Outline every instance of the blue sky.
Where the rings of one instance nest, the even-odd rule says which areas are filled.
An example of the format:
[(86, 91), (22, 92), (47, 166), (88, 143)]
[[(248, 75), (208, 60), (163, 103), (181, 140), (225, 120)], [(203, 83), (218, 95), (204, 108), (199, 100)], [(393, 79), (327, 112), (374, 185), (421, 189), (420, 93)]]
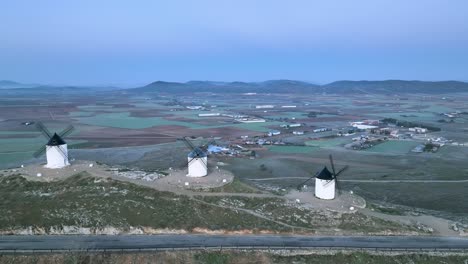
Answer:
[(345, 79), (353, 80), (408, 79), (433, 80), (468, 80), (468, 1), (464, 0), (296, 0), (283, 1), (277, 0), (202, 0), (192, 1), (172, 0), (168, 1), (148, 0), (125, 1), (121, 0), (40, 0), (17, 0), (13, 1), (0, 1), (0, 78), (35, 83), (90, 85), (117, 85), (130, 86), (144, 84), (157, 80), (177, 81), (200, 80), (231, 81), (260, 81), (270, 79), (293, 79), (323, 83)]

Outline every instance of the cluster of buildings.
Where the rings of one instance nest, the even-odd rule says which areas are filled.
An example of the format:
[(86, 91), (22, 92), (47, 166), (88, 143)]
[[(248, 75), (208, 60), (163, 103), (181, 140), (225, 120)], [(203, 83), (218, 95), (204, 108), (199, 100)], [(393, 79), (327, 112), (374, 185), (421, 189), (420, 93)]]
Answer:
[(379, 120), (362, 120), (364, 121), (351, 122), (350, 125), (355, 128), (364, 130), (369, 129), (379, 128), (380, 122)]
[(463, 113), (460, 111), (454, 111), (456, 112), (444, 113), (440, 114), (443, 115), (449, 118), (455, 118), (459, 116), (459, 115)]
[(358, 137), (352, 138), (353, 142), (344, 146), (348, 148), (355, 150), (362, 150), (370, 148), (387, 140), (387, 138), (383, 137), (384, 138), (370, 135), (361, 135)]
[(247, 148), (241, 146), (241, 145), (237, 144), (233, 144), (228, 147), (226, 147), (218, 145), (209, 145), (207, 149), (207, 153), (221, 156), (242, 157), (247, 157), (253, 160), (256, 156), (256, 152)]
[(199, 112), (198, 117), (224, 117), (233, 118), (235, 122), (246, 123), (261, 123), (266, 122), (266, 120), (262, 118), (251, 117), (247, 115), (237, 114), (230, 114), (215, 112), (210, 112), (208, 113), (200, 113)]

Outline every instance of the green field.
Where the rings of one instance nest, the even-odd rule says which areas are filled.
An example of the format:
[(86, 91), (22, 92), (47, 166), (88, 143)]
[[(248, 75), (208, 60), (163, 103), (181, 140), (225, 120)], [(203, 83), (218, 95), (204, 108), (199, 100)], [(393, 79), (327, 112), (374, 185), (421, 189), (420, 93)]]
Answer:
[(342, 137), (337, 137), (337, 138), (318, 140), (313, 140), (307, 141), (304, 143), (308, 146), (312, 146), (324, 148), (334, 147), (351, 142), (351, 140), (350, 138)]
[(171, 121), (158, 117), (143, 118), (137, 117), (132, 117), (129, 112), (122, 112), (118, 113), (109, 113), (94, 115), (96, 116), (78, 118), (81, 123), (91, 125), (100, 126), (121, 128), (134, 129), (142, 129), (151, 127), (155, 126), (172, 125), (176, 125), (188, 127), (193, 128), (204, 128), (204, 126), (193, 124), (187, 122), (175, 121)]
[(306, 113), (302, 112), (296, 112), (288, 111), (286, 112), (272, 112), (273, 115), (267, 115), (264, 117), (273, 118), (293, 118), (298, 119), (305, 118), (307, 117)]
[(6, 135), (14, 137), (16, 135), (27, 135), (36, 136), (40, 134), (40, 132), (38, 131), (0, 131), (0, 135)]
[(433, 113), (429, 112), (395, 112), (391, 113), (387, 112), (383, 112), (381, 113), (374, 113), (369, 115), (371, 115), (380, 117), (391, 118), (408, 121), (434, 121), (440, 118), (440, 117)]
[(266, 132), (271, 130), (265, 126), (278, 125), (282, 122), (249, 123), (215, 125), (211, 126), (205, 125), (201, 125), (188, 122), (168, 120), (160, 117), (150, 117), (148, 118), (132, 117), (129, 112), (122, 112), (120, 113), (111, 113), (99, 114), (95, 116), (78, 118), (81, 123), (90, 125), (111, 127), (133, 129), (142, 129), (155, 126), (174, 125), (187, 127), (193, 129), (202, 129), (226, 127), (235, 127), (253, 131)]
[(381, 153), (401, 154), (405, 154), (410, 152), (413, 148), (420, 144), (420, 143), (412, 141), (402, 141), (390, 140), (392, 141), (387, 141), (377, 145), (369, 149), (366, 149), (365, 151)]
[(0, 153), (14, 152), (33, 151), (39, 149), (42, 145), (43, 144), (47, 143), (47, 139), (37, 136), (39, 137), (27, 138), (11, 138), (3, 139), (5, 138), (0, 139), (0, 147), (1, 145)]
[(78, 117), (90, 117), (94, 115), (94, 112), (90, 111), (72, 111), (74, 112), (69, 112), (69, 116), (73, 118)]
[(33, 156), (34, 151), (29, 151), (31, 152), (26, 152), (6, 153), (0, 153), (0, 164), (1, 166), (0, 167), (7, 166), (10, 164), (15, 164), (21, 161), (25, 161), (32, 158)]
[(269, 146), (268, 149), (273, 152), (284, 153), (295, 153), (304, 154), (316, 151), (320, 148), (308, 146)]

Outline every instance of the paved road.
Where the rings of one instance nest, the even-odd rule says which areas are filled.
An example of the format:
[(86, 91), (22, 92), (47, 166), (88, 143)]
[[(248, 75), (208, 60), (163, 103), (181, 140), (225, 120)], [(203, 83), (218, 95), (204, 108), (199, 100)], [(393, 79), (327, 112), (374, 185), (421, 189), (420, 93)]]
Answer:
[[(344, 182), (369, 183), (464, 183), (468, 182), (468, 179), (464, 180), (369, 180), (347, 179), (342, 179), (339, 181)], [(258, 179), (250, 178), (247, 180), (256, 181), (266, 181), (279, 180), (300, 179), (308, 179), (312, 177), (277, 177), (275, 178), (260, 178)]]
[(69, 236), (0, 236), (0, 251), (23, 250), (112, 250), (120, 249), (129, 250), (140, 250), (179, 248), (212, 247), (295, 247), (333, 247), (340, 248), (345, 247), (349, 248), (414, 249), (468, 249), (468, 238), (448, 237), (384, 236), (374, 236), (370, 237), (362, 236), (289, 236), (267, 235), (245, 235), (241, 236), (223, 235), (128, 235), (106, 236), (67, 235)]

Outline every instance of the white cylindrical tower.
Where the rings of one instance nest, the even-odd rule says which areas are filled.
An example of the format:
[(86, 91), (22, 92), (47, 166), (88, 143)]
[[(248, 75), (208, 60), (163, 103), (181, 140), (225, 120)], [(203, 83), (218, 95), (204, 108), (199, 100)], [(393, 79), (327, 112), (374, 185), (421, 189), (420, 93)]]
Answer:
[(315, 196), (320, 199), (330, 200), (335, 198), (335, 180), (331, 172), (325, 167), (324, 168), (316, 177), (315, 186)]
[(202, 177), (207, 175), (208, 173), (208, 167), (207, 154), (200, 149), (196, 147), (193, 151), (188, 154), (188, 172), (187, 176), (190, 177)]
[(315, 185), (315, 195), (316, 197), (321, 199), (330, 200), (335, 198), (335, 180), (324, 180), (316, 178)]
[(66, 142), (59, 136), (55, 133), (50, 139), (48, 143), (46, 145), (46, 154), (47, 162), (46, 167), (49, 168), (61, 168), (70, 165), (68, 158), (68, 151)]

